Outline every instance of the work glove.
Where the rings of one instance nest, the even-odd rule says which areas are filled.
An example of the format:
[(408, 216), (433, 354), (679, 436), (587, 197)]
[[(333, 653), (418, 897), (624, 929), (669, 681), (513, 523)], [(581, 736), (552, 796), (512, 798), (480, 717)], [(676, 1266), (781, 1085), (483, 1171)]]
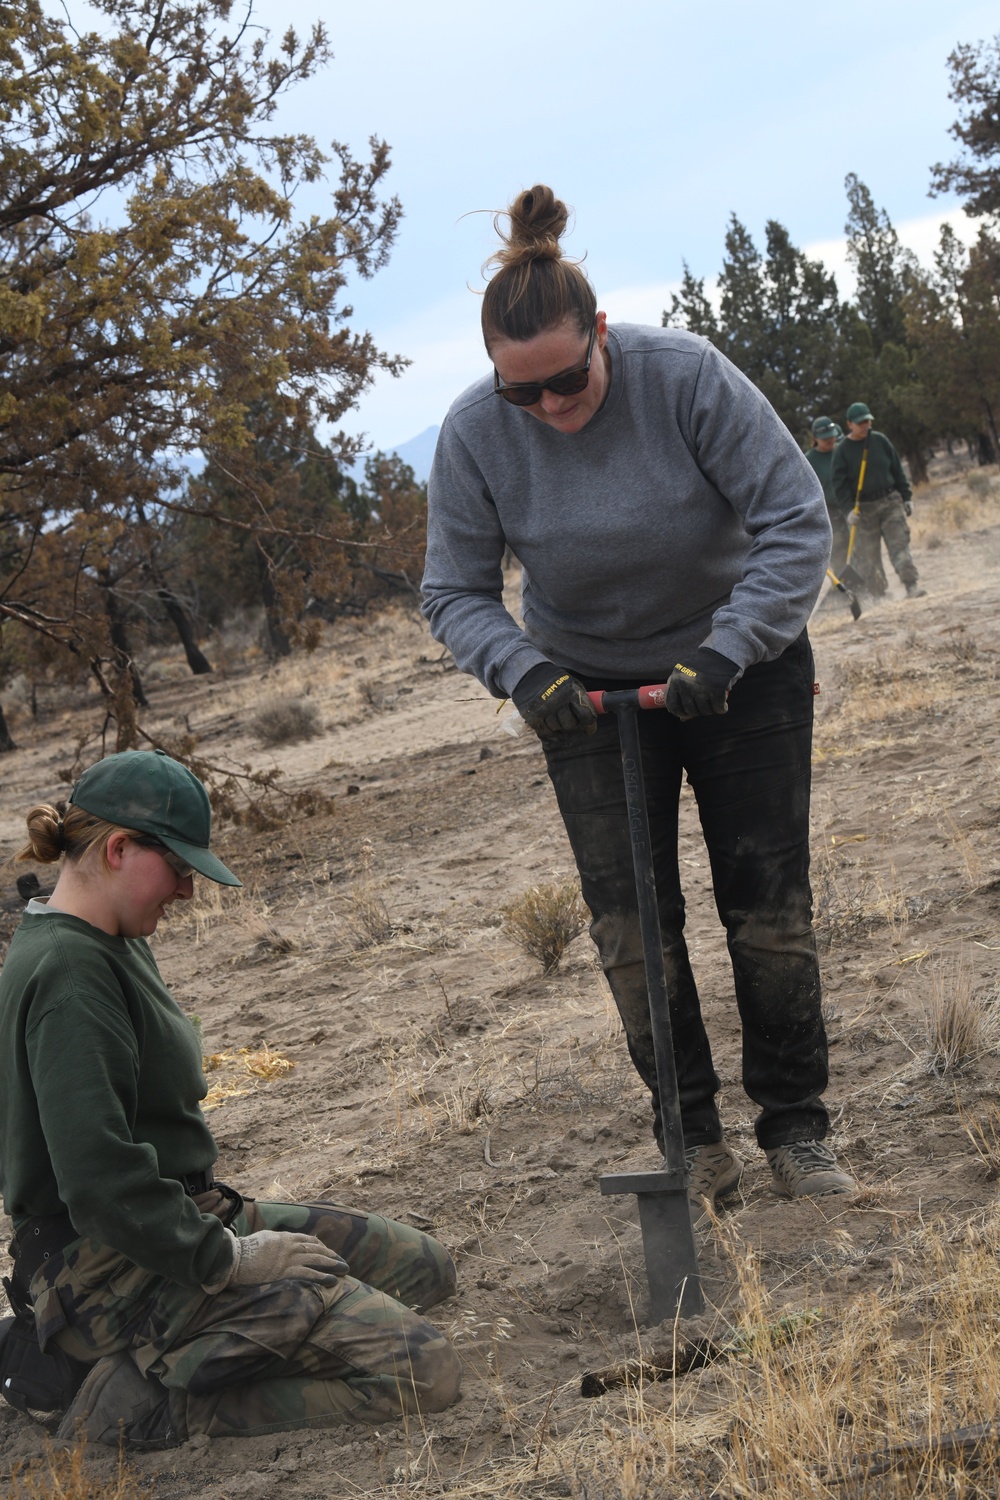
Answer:
[(573, 731), (595, 732), (597, 715), (582, 683), (567, 672), (545, 661), (530, 669), (518, 682), (511, 695), (514, 703), (523, 720), (543, 738)]
[(666, 709), (682, 720), (728, 712), (728, 691), (740, 674), (740, 667), (719, 653), (703, 646), (686, 656), (685, 660), (676, 663), (667, 681)]
[(303, 1281), (319, 1281), (346, 1274), (349, 1269), (345, 1260), (316, 1237), (306, 1233), (263, 1230), (242, 1238), (233, 1236), (233, 1260), (231, 1269), (224, 1280), (202, 1288), (211, 1295), (231, 1286), (260, 1285), (282, 1279), (293, 1279)]
[(911, 500), (907, 499), (903, 501), (903, 507), (905, 515), (909, 518), (912, 514), (912, 504)]

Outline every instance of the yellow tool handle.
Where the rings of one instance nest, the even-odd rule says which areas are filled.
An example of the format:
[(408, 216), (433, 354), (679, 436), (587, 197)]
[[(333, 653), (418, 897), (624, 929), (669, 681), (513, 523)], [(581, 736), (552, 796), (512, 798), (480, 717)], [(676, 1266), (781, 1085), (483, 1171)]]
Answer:
[(846, 563), (850, 563), (853, 554), (858, 520), (860, 515), (860, 501), (866, 470), (868, 451), (868, 442), (866, 438), (863, 451), (856, 494), (855, 505), (850, 517), (850, 531), (848, 547), (846, 557)]

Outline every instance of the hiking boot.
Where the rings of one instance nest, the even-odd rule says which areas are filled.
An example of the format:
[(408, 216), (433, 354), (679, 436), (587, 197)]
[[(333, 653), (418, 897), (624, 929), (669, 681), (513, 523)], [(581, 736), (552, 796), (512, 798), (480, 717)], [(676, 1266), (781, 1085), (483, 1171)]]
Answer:
[(120, 1351), (96, 1361), (58, 1426), (56, 1438), (72, 1440), (82, 1434), (89, 1442), (153, 1450), (176, 1446), (182, 1440), (170, 1419), (169, 1393), (157, 1379), (143, 1377), (127, 1351)]
[(709, 1206), (713, 1209), (717, 1198), (733, 1190), (739, 1182), (744, 1165), (724, 1141), (688, 1146), (685, 1150), (685, 1163), (688, 1174), (688, 1195), (691, 1208), (692, 1226), (696, 1229), (704, 1227), (710, 1220)]
[(915, 598), (926, 597), (927, 591), (916, 582), (912, 582), (905, 585), (907, 598)]
[(854, 1195), (857, 1191), (857, 1185), (853, 1178), (839, 1167), (833, 1151), (820, 1140), (802, 1140), (766, 1150), (766, 1156), (773, 1175), (773, 1185), (780, 1194), (792, 1198), (840, 1195)]

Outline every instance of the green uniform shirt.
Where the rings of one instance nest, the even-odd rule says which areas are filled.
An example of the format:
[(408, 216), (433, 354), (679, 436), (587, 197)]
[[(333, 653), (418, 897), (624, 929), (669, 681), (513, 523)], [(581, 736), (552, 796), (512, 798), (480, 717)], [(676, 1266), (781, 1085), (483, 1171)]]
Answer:
[(198, 1103), (207, 1093), (196, 1032), (165, 987), (146, 940), (112, 936), (75, 917), (55, 911), (24, 917), (14, 935), (0, 978), (0, 1190), (15, 1227), (27, 1217), (67, 1212), (79, 1234), (98, 1239), (148, 1271), (194, 1287), (220, 1281), (233, 1258), (228, 1235), (218, 1218), (202, 1215), (177, 1178), (211, 1169), (218, 1152)]
[[(884, 434), (871, 430), (868, 444), (868, 457), (861, 499), (871, 498), (891, 490), (897, 490), (904, 500), (909, 500), (912, 492), (898, 454), (890, 441)], [(837, 502), (846, 510), (853, 510), (865, 443), (845, 437), (833, 451), (832, 482)]]
[(842, 513), (843, 507), (836, 501), (832, 483), (832, 465), (836, 448), (824, 451), (814, 447), (805, 452), (806, 459), (816, 473), (821, 483), (828, 510)]

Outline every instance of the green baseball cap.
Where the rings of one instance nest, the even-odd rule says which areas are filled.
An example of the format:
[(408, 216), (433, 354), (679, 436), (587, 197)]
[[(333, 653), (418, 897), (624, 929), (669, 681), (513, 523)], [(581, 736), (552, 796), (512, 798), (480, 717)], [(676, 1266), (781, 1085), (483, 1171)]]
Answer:
[(196, 871), (219, 884), (237, 887), (243, 883), (210, 851), (211, 811), (208, 795), (200, 780), (186, 767), (160, 751), (126, 751), (110, 755), (88, 768), (74, 786), (68, 802), (109, 822), (153, 836)]
[(847, 408), (846, 418), (849, 423), (860, 423), (866, 421), (873, 421), (874, 419), (867, 405), (861, 402), (855, 402)]
[(837, 435), (837, 428), (835, 423), (827, 416), (819, 416), (813, 422), (811, 428), (812, 433), (816, 438), (825, 439)]

